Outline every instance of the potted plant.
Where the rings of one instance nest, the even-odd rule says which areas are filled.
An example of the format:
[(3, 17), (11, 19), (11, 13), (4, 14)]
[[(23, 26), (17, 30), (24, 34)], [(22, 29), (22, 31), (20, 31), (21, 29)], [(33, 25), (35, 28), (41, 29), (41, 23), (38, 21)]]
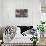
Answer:
[[(45, 22), (44, 21), (40, 21), (40, 23), (41, 24), (37, 25), (37, 29), (40, 30), (40, 31), (42, 35), (43, 38), (44, 36), (44, 29), (45, 25), (44, 27)], [(40, 36), (41, 36), (41, 35), (40, 34)]]
[(36, 44), (38, 40), (37, 36), (33, 36), (31, 40), (32, 42), (33, 40), (33, 46), (36, 46)]

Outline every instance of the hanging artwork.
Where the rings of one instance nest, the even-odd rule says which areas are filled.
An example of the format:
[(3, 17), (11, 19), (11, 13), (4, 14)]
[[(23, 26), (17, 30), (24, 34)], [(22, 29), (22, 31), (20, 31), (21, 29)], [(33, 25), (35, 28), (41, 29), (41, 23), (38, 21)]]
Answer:
[(28, 17), (28, 9), (16, 9), (16, 17)]

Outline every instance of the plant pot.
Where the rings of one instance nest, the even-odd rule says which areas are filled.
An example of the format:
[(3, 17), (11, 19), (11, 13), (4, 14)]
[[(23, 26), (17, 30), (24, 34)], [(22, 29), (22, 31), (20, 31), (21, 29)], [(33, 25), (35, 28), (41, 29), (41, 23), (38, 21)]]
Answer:
[(36, 46), (36, 41), (33, 41), (33, 46)]

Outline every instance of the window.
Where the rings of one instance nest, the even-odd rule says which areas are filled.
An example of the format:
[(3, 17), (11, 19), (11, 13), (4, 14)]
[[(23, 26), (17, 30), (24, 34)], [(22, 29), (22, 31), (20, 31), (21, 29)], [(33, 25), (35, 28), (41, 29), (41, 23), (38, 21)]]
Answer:
[(46, 13), (46, 0), (42, 0), (41, 3), (41, 11), (42, 13)]

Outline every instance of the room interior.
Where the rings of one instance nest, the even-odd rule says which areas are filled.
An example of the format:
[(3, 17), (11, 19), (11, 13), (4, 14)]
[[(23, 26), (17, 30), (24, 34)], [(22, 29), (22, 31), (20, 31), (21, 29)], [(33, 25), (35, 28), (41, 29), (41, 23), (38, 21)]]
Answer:
[[(22, 44), (22, 45), (26, 45), (27, 46), (27, 45), (32, 45), (33, 44), (33, 41), (31, 41), (32, 38), (34, 35), (36, 36), (37, 35), (38, 40), (37, 43), (36, 43), (37, 45), (46, 45), (46, 42), (45, 42), (46, 41), (46, 0), (0, 0), (0, 43), (5, 46), (8, 45), (8, 46), (12, 44), (10, 44), (8, 45), (8, 43), (16, 43), (17, 46), (19, 45)], [(44, 29), (41, 29), (45, 31), (41, 33), (41, 31), (40, 28), (38, 27), (37, 29), (37, 24), (38, 26), (41, 24)], [(43, 24), (40, 23), (42, 20)], [(44, 36), (41, 35), (41, 34), (44, 34)], [(3, 44), (2, 44), (3, 41)], [(44, 23), (45, 22), (45, 24)], [(45, 27), (44, 26), (45, 26)], [(39, 29), (38, 28), (39, 28)], [(5, 44), (4, 43), (5, 43)], [(6, 43), (7, 43), (7, 44)], [(14, 44), (15, 45), (15, 44)]]

